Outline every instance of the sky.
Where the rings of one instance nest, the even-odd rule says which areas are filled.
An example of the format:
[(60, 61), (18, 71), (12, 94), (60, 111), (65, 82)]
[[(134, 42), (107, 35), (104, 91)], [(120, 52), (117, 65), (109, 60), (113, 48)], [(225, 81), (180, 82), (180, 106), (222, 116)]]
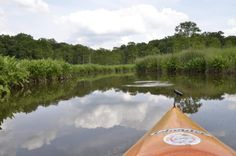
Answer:
[(202, 31), (221, 31), (225, 32), (225, 36), (232, 35), (236, 35), (236, 0), (230, 0), (156, 0), (71, 0), (0, 0), (0, 34), (4, 34), (15, 35), (19, 33), (24, 33), (32, 35), (35, 39), (42, 38), (53, 38), (59, 42), (66, 42), (72, 44), (82, 44), (94, 48), (106, 48), (110, 49), (131, 42), (147, 42), (154, 39), (160, 39), (173, 34), (176, 26), (180, 23), (186, 21), (192, 21), (196, 23)]

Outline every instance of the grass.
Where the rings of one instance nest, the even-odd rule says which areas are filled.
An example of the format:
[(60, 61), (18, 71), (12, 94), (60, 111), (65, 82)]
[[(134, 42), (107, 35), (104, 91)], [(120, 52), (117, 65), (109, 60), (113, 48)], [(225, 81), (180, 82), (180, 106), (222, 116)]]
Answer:
[(170, 73), (174, 73), (178, 72), (179, 73), (183, 72), (198, 73), (236, 73), (236, 48), (216, 49), (210, 48), (212, 49), (196, 50), (188, 50), (177, 53), (161, 55), (150, 56), (140, 59), (139, 58), (136, 62), (136, 67), (138, 72), (151, 72)]
[(135, 69), (135, 65), (114, 65), (108, 66), (91, 64), (81, 65), (72, 65), (62, 61), (48, 59), (36, 60), (18, 60), (14, 58), (10, 57), (6, 57), (0, 56), (0, 99), (5, 96), (10, 94), (10, 89), (18, 87), (22, 88), (25, 84), (30, 83), (46, 82), (50, 81), (55, 81), (67, 79), (74, 77), (78, 77), (82, 76), (99, 74), (116, 73), (122, 73), (133, 72)]

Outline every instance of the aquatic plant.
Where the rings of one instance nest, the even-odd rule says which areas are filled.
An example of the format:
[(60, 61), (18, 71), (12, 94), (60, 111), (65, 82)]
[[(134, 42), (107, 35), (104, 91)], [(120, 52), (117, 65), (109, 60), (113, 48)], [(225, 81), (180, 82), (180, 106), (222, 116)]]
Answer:
[(131, 72), (135, 70), (135, 65), (98, 65), (94, 64), (74, 65), (67, 63), (63, 61), (49, 59), (31, 60), (18, 60), (13, 57), (0, 56), (0, 97), (11, 94), (10, 93), (11, 88), (18, 87), (23, 87), (28, 82), (32, 83), (39, 82), (52, 82), (50, 81), (69, 79), (67, 78), (82, 76), (87, 75), (91, 75), (107, 73), (122, 73)]

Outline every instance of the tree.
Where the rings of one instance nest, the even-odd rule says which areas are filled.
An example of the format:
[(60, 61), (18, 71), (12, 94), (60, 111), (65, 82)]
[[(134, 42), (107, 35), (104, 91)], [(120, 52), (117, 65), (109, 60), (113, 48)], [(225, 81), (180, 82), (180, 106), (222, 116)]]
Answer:
[(206, 45), (207, 47), (220, 48), (221, 47), (221, 43), (219, 39), (215, 37), (212, 37), (206, 41)]
[(201, 31), (197, 25), (196, 23), (189, 21), (181, 23), (175, 28), (176, 34), (182, 35), (180, 36), (190, 37), (195, 34), (199, 32), (201, 32)]
[[(219, 47), (223, 46), (221, 47), (223, 47), (224, 41), (224, 35), (223, 37), (224, 32), (220, 31), (216, 32), (204, 32), (203, 35), (205, 38), (207, 42), (208, 45), (208, 42), (216, 42), (214, 41), (218, 42), (219, 41), (220, 46), (216, 46)], [(215, 47), (214, 45), (213, 47)]]
[(145, 55), (145, 53), (147, 49), (148, 48), (146, 43), (142, 42), (143, 43), (137, 43), (136, 45), (138, 52), (138, 57), (144, 57)]
[(135, 60), (138, 54), (137, 48), (135, 43), (133, 42), (129, 42), (127, 46), (127, 52), (128, 52), (126, 56), (128, 58), (128, 62), (126, 63), (134, 63)]
[(150, 51), (148, 51), (148, 55), (153, 55), (160, 54), (160, 50), (156, 47), (155, 47)]
[(190, 38), (190, 47), (194, 49), (201, 49), (205, 48), (205, 44), (204, 37), (202, 35), (198, 34), (194, 35)]
[(173, 52), (177, 52), (190, 48), (190, 46), (189, 42), (190, 38), (187, 38), (181, 35), (177, 34), (173, 36)]

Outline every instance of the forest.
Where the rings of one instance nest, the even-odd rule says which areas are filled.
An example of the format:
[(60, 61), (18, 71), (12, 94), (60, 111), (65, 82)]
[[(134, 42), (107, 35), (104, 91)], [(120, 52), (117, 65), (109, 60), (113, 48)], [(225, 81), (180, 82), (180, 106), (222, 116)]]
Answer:
[(130, 64), (135, 63), (136, 58), (141, 58), (146, 56), (160, 54), (167, 54), (180, 52), (184, 50), (194, 49), (195, 50), (201, 50), (209, 48), (228, 48), (236, 46), (236, 36), (224, 36), (224, 32), (220, 31), (216, 32), (201, 32), (196, 23), (189, 21), (178, 24), (175, 29), (175, 34), (161, 39), (152, 40), (147, 43), (138, 43), (130, 42), (126, 45), (122, 45), (119, 47), (115, 47), (111, 50), (102, 48), (98, 49), (93, 49), (83, 45), (79, 44), (74, 45), (66, 43), (59, 43), (53, 39), (49, 39), (41, 38), (36, 40), (32, 36), (25, 34), (21, 33), (17, 35), (13, 36), (5, 35), (0, 35), (0, 55), (5, 56), (9, 56), (14, 57), (18, 59), (45, 59), (49, 58), (55, 60), (62, 60), (71, 64), (96, 64), (105, 65), (126, 64)]

